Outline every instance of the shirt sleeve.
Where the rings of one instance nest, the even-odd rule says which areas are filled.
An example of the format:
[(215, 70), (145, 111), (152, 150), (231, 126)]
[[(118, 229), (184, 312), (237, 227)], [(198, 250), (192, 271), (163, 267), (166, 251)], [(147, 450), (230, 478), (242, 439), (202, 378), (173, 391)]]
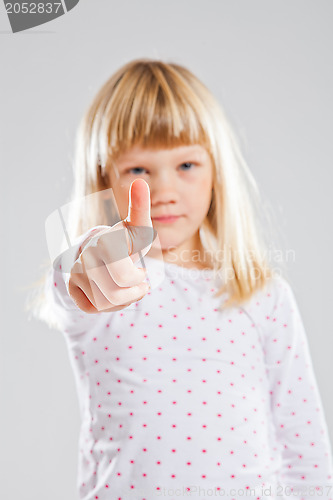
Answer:
[[(69, 293), (68, 286), (70, 276), (70, 272), (63, 272), (61, 269), (61, 264), (58, 263), (55, 268), (53, 264), (48, 271), (44, 289), (48, 305), (48, 313), (52, 318), (52, 322), (58, 330), (62, 330), (64, 333), (71, 334), (83, 333), (96, 321), (96, 317), (98, 313), (94, 314), (90, 314), (86, 313), (79, 308)], [(109, 228), (109, 226), (100, 225), (91, 228), (75, 240), (74, 244), (78, 246), (83, 243), (86, 238), (91, 234), (105, 228)], [(69, 264), (70, 269), (75, 261), (75, 256)]]
[(309, 348), (308, 340), (295, 296), (289, 284), (284, 278), (278, 277), (275, 290), (274, 308), (266, 319), (267, 329), (265, 333), (264, 349), (266, 368), (270, 389), (270, 402), (277, 439), (281, 447), (282, 462), (279, 483), (282, 495), (276, 498), (295, 498), (309, 500), (316, 498), (333, 499), (333, 476), (332, 453), (324, 411), (315, 375)]

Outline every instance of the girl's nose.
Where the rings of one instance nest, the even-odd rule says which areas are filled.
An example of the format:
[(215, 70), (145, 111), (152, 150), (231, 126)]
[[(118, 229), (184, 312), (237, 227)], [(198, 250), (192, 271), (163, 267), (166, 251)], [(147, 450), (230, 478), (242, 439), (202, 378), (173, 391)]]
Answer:
[(165, 172), (162, 172), (153, 179), (150, 180), (149, 184), (151, 195), (151, 201), (153, 205), (159, 203), (178, 202), (180, 197), (177, 181), (175, 177)]

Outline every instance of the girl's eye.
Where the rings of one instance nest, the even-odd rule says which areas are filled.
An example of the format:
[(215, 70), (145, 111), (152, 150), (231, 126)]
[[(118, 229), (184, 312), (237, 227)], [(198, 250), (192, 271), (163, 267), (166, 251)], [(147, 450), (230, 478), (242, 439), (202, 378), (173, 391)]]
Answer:
[(141, 167), (134, 167), (132, 168), (127, 170), (127, 173), (132, 173), (132, 171), (137, 171), (133, 173), (140, 174), (140, 172), (138, 172), (138, 171), (142, 170), (140, 171), (145, 170)]
[[(188, 167), (188, 165), (192, 166), (190, 165), (194, 165), (194, 164), (190, 162), (186, 162), (184, 163), (180, 166), (187, 165)], [(188, 168), (184, 170), (190, 170)]]

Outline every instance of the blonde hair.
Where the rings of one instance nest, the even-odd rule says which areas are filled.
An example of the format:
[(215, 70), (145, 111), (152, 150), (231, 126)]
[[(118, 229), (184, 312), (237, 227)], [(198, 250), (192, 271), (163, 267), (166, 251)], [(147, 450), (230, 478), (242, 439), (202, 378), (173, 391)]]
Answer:
[[(212, 257), (212, 266), (218, 271), (231, 269), (233, 276), (225, 281), (215, 296), (228, 293), (228, 300), (224, 301), (224, 308), (242, 304), (263, 288), (275, 272), (267, 260), (268, 244), (265, 240), (265, 231), (272, 231), (268, 212), (269, 208), (264, 206), (256, 183), (244, 159), (235, 135), (222, 107), (208, 89), (190, 70), (179, 64), (146, 58), (141, 58), (129, 62), (117, 70), (102, 86), (83, 116), (78, 128), (75, 145), (73, 198), (78, 199), (111, 187), (108, 172), (118, 155), (135, 145), (152, 148), (170, 148), (183, 145), (200, 144), (208, 151), (213, 165), (213, 187), (211, 205), (200, 230), (204, 245)], [(98, 196), (95, 208), (84, 213), (75, 206), (69, 215), (68, 231), (73, 239), (97, 224), (109, 224)], [(50, 324), (43, 293), (44, 276), (39, 296), (33, 305), (34, 316), (44, 320)], [(223, 258), (220, 262), (216, 256), (223, 251)]]

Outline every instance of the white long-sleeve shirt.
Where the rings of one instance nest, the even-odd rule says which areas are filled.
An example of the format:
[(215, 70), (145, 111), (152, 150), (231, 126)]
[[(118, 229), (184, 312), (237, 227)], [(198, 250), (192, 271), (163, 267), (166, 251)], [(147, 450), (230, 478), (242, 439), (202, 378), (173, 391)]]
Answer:
[(58, 317), (66, 342), (75, 378), (82, 421), (79, 440), (78, 487), (80, 500), (150, 500), (163, 497), (173, 500), (186, 497), (202, 499), (221, 497), (238, 500), (246, 496), (254, 499), (333, 498), (333, 471), (331, 445), (302, 319), (291, 287), (284, 278), (276, 276), (263, 291), (258, 292), (243, 306), (221, 311), (219, 305), (227, 296), (213, 297), (223, 278), (212, 271), (185, 268), (145, 256), (144, 260), (150, 281), (157, 283), (143, 299), (120, 311), (88, 315), (78, 308), (68, 293), (67, 283), (60, 269), (50, 270), (46, 288), (52, 309)]

